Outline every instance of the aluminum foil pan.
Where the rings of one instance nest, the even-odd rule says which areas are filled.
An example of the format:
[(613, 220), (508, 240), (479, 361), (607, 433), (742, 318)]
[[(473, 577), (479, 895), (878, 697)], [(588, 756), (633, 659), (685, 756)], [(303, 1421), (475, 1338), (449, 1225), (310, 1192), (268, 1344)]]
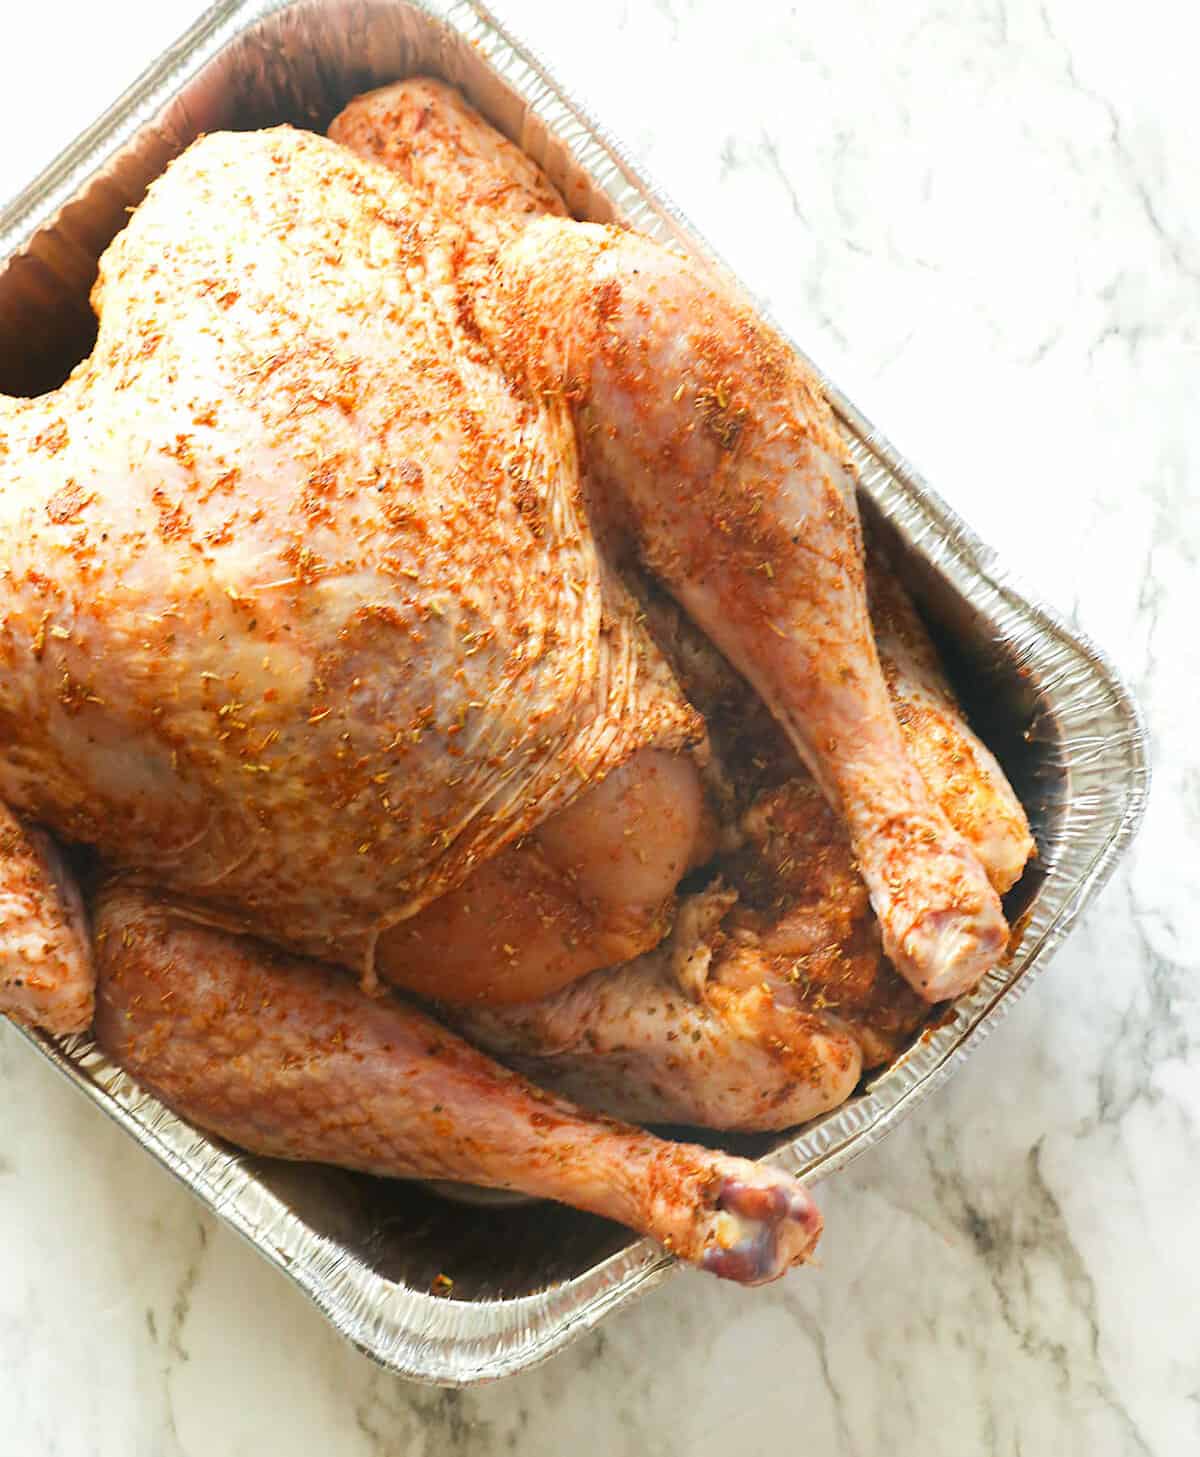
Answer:
[[(57, 384), (88, 349), (95, 329), (86, 300), (98, 256), (153, 177), (201, 131), (291, 122), (321, 130), (353, 94), (407, 74), (434, 73), (461, 87), (482, 112), (545, 167), (579, 217), (621, 220), (721, 265), (685, 218), (549, 75), (534, 55), (471, 0), (221, 0), (0, 217), (0, 391), (33, 394)], [(1008, 961), (843, 1106), (788, 1137), (739, 1141), (739, 1147), (815, 1181), (874, 1144), (959, 1066), (1033, 980), (1108, 875), (1139, 822), (1148, 786), (1145, 738), (1136, 705), (1098, 649), (1020, 589), (996, 558), (834, 386), (825, 381), (861, 471), (863, 509), (890, 536), (903, 574), (939, 638), (967, 709), (1004, 764), (1031, 816), (1040, 856), (1010, 898), (1009, 912), (1021, 929)], [(492, 1207), (448, 1202), (420, 1186), (250, 1158), (200, 1135), (142, 1092), (83, 1038), (59, 1042), (32, 1034), (31, 1042), (71, 1081), (309, 1295), (335, 1327), (381, 1364), (412, 1378), (454, 1386), (487, 1380), (530, 1366), (673, 1272), (661, 1249), (587, 1215), (550, 1205)]]

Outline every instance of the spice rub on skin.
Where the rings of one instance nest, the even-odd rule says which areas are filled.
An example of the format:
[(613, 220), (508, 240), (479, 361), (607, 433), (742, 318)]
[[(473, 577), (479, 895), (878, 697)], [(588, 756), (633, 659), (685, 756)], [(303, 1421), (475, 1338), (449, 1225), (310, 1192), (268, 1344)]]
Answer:
[[(324, 139), (284, 129), (204, 137), (170, 166), (103, 257), (92, 299), (101, 319), (96, 349), (58, 393), (33, 401), (0, 400), (0, 798), (191, 905), (195, 913), (361, 969), (378, 956), (404, 981), (405, 956), (389, 957), (386, 935), (629, 762), (654, 775), (639, 751), (686, 755), (704, 733), (594, 543), (580, 497), (573, 427), (564, 410), (523, 400), (464, 333), (454, 298), (461, 237), (395, 178)], [(642, 911), (628, 954), (644, 949), (669, 911), (669, 888)], [(666, 846), (668, 865), (687, 866), (692, 845)], [(600, 964), (580, 953), (561, 975)]]

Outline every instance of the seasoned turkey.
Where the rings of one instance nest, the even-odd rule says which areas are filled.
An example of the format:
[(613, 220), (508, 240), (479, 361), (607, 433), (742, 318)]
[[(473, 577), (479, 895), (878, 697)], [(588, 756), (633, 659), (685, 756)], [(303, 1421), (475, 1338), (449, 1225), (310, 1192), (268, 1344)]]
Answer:
[[(0, 795), (17, 814), (95, 852), (109, 882), (94, 899), (101, 1044), (193, 1121), (260, 1152), (526, 1189), (619, 1217), (723, 1275), (757, 1282), (805, 1256), (820, 1221), (795, 1181), (718, 1153), (662, 1141), (543, 1094), (378, 985), (414, 992), (500, 1051), (542, 1064), (536, 1009), (616, 976), (626, 991), (587, 1004), (584, 1017), (619, 1041), (619, 1017), (644, 1018), (647, 967), (714, 1024), (714, 1055), (681, 1073), (678, 1098), (630, 1097), (616, 1112), (779, 1127), (846, 1097), (867, 1057), (916, 1025), (920, 1007), (968, 989), (1001, 955), (1007, 933), (999, 900), (1031, 849), (1021, 809), (919, 652), (890, 652), (891, 699), (872, 633), (852, 472), (826, 403), (791, 351), (717, 277), (634, 233), (572, 222), (547, 180), (444, 87), (417, 80), (357, 100), (324, 138), (289, 129), (203, 137), (170, 166), (103, 257), (92, 300), (101, 321), (95, 349), (59, 390), (35, 400), (0, 399)], [(0, 845), (0, 892), (20, 913), (0, 930), (0, 1009), (62, 1032), (90, 1021), (91, 948), (50, 842), (15, 823)], [(858, 907), (837, 933), (865, 937), (869, 994), (856, 1013), (815, 1006), (786, 972), (806, 891), (780, 870), (777, 841), (823, 825)], [(743, 694), (763, 754), (785, 767), (753, 802), (688, 661)], [(36, 996), (8, 969), (45, 930)], [(745, 1081), (786, 1081), (767, 1122)], [(951, 791), (937, 744), (970, 759)], [(719, 1063), (743, 1063), (732, 1102)]]

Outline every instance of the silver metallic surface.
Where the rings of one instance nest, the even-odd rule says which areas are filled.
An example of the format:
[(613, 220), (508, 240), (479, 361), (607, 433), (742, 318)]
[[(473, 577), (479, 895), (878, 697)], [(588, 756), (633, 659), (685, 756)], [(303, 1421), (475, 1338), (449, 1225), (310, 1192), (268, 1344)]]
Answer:
[[(201, 131), (289, 122), (321, 129), (356, 92), (414, 72), (435, 73), (460, 86), (487, 117), (543, 164), (579, 217), (617, 218), (715, 262), (711, 251), (660, 192), (554, 83), (533, 55), (470, 0), (221, 0), (0, 216), (0, 391), (31, 394), (55, 385), (90, 347), (92, 325), (86, 301), (97, 257), (152, 178)], [(897, 550), (903, 573), (948, 654), (951, 672), (973, 718), (1009, 771), (1033, 821), (1040, 856), (1008, 901), (1021, 929), (1007, 961), (843, 1106), (782, 1141), (739, 1139), (738, 1145), (816, 1181), (875, 1143), (959, 1066), (1028, 987), (1108, 875), (1139, 823), (1148, 787), (1145, 735), (1135, 703), (1099, 650), (1021, 590), (987, 548), (827, 380), (860, 470), (864, 513), (881, 521)], [(282, 1165), (236, 1153), (184, 1125), (81, 1039), (26, 1035), (66, 1076), (307, 1293), (338, 1329), (379, 1362), (411, 1378), (453, 1385), (484, 1381), (529, 1366), (672, 1272), (674, 1262), (653, 1245), (582, 1214), (545, 1205), (495, 1207), (446, 1203), (425, 1189), (309, 1166)]]

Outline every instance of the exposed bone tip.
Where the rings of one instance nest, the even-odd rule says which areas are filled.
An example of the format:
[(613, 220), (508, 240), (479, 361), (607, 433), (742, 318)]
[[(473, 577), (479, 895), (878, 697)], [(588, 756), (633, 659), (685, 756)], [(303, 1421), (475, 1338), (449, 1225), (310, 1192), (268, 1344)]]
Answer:
[(723, 1180), (715, 1200), (719, 1212), (714, 1222), (714, 1241), (703, 1255), (702, 1267), (711, 1274), (746, 1285), (758, 1285), (777, 1279), (793, 1266), (808, 1259), (820, 1235), (823, 1223), (819, 1210), (802, 1186), (780, 1174), (778, 1182), (758, 1184), (734, 1176)]
[(885, 950), (894, 965), (926, 1001), (934, 1003), (952, 999), (972, 991), (1003, 956), (1008, 940), (1008, 928), (997, 898), (995, 904), (986, 906), (976, 916), (964, 916), (959, 910), (949, 909), (927, 912), (908, 931), (899, 947), (885, 943)]

